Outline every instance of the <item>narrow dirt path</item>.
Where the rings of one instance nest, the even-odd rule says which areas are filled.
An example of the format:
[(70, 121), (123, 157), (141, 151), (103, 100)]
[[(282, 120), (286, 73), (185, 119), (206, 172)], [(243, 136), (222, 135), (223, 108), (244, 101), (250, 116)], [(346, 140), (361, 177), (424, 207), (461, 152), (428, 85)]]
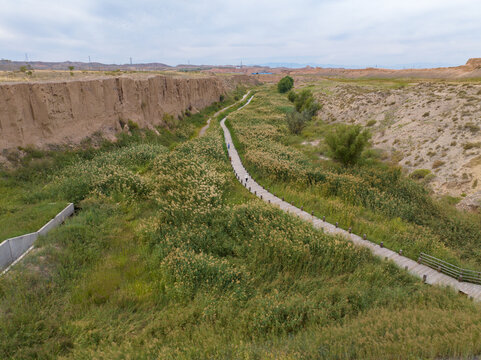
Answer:
[(210, 125), (211, 119), (216, 117), (221, 113), (224, 111), (245, 100), (245, 98), (249, 95), (251, 91), (249, 90), (242, 98), (233, 104), (230, 105), (216, 112), (213, 116), (208, 119), (206, 125), (203, 127), (201, 129), (198, 136), (200, 137), (205, 135), (206, 132)]
[[(348, 232), (322, 220), (304, 211), (277, 197), (270, 193), (256, 182), (252, 178), (244, 167), (232, 141), (231, 134), (225, 124), (226, 117), (219, 122), (223, 130), (228, 152), (235, 175), (242, 185), (255, 195), (264, 201), (277, 206), (284, 211), (291, 213), (303, 219), (312, 223), (315, 228), (322, 229), (327, 233), (335, 235), (339, 234), (356, 244), (370, 249), (373, 254), (387, 260), (391, 260), (401, 268), (406, 270), (411, 274), (422, 279), (425, 277), (426, 283), (444, 286), (449, 286), (463, 293), (476, 300), (481, 300), (481, 285), (462, 282), (441, 273), (404, 256), (364, 239), (357, 235)], [(252, 96), (245, 105), (238, 109), (239, 110), (248, 105), (254, 96)]]

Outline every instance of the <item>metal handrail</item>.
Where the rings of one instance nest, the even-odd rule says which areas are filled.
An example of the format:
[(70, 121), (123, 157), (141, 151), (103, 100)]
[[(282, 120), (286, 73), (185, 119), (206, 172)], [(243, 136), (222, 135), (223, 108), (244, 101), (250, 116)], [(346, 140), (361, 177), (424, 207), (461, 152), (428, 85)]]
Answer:
[(463, 281), (477, 284), (481, 284), (481, 272), (476, 271), (468, 269), (464, 269), (440, 259), (434, 257), (424, 253), (422, 251), (419, 257), (418, 262), (434, 269), (449, 276), (456, 278), (460, 281)]

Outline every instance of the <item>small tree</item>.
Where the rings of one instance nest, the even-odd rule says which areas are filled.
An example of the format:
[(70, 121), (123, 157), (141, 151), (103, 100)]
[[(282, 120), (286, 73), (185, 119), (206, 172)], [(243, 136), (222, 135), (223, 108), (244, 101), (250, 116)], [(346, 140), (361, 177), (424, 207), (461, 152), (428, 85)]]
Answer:
[(288, 93), (288, 100), (293, 103), (294, 103), (297, 97), (297, 95), (294, 90), (290, 90)]
[(73, 71), (74, 70), (74, 66), (70, 66), (68, 67), (70, 71)]
[(289, 76), (286, 76), (279, 81), (277, 86), (280, 93), (285, 93), (292, 89), (294, 82), (293, 78)]
[(360, 126), (346, 125), (341, 125), (336, 128), (337, 129), (326, 136), (326, 142), (330, 149), (331, 155), (334, 159), (339, 161), (346, 166), (356, 164), (359, 160), (363, 151), (369, 142), (370, 136), (369, 132), (365, 130), (362, 130)]
[(290, 132), (294, 134), (300, 134), (302, 130), (310, 119), (309, 115), (306, 112), (300, 113), (294, 110), (286, 114), (286, 118), (287, 124), (288, 127)]

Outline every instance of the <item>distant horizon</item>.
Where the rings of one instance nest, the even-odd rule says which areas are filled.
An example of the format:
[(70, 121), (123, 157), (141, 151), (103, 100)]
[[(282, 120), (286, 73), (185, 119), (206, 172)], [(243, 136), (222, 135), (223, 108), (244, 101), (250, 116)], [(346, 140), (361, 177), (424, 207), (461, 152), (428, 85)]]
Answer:
[[(242, 66), (247, 67), (257, 67), (284, 68), (296, 69), (308, 67), (334, 68), (355, 69), (359, 69), (374, 68), (396, 70), (411, 69), (426, 69), (444, 67), (453, 67), (465, 65), (468, 60), (475, 57), (471, 57), (462, 63), (431, 63), (423, 62), (407, 64), (385, 65), (381, 64), (367, 65), (326, 64), (309, 62), (305, 63), (289, 62), (277, 61), (279, 62), (253, 63), (243, 63)], [(72, 60), (56, 61), (28, 59), (28, 61), (24, 60), (18, 60), (1, 58), (0, 61), (10, 61), (18, 63), (50, 63), (57, 64), (70, 63), (93, 64), (99, 64), (109, 66), (131, 66), (153, 64), (160, 64), (175, 68), (180, 66), (203, 67), (237, 67), (242, 65), (240, 64), (207, 64), (179, 63), (175, 65), (169, 64), (167, 62), (159, 61), (128, 63), (106, 63), (98, 61), (90, 61)]]

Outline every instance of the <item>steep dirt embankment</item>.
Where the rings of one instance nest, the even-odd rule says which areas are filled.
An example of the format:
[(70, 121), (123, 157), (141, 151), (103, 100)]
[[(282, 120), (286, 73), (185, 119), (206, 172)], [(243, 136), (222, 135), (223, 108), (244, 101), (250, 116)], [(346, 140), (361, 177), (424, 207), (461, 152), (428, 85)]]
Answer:
[(48, 145), (77, 143), (98, 131), (109, 137), (122, 130), (121, 123), (131, 119), (143, 128), (161, 125), (164, 113), (176, 115), (187, 109), (200, 109), (218, 100), (221, 94), (225, 94), (239, 83), (252, 82), (251, 78), (244, 76), (226, 78), (216, 77), (181, 78), (156, 75), (137, 78), (127, 76), (78, 81), (4, 84), (0, 86), (0, 150), (29, 146), (44, 147)]

